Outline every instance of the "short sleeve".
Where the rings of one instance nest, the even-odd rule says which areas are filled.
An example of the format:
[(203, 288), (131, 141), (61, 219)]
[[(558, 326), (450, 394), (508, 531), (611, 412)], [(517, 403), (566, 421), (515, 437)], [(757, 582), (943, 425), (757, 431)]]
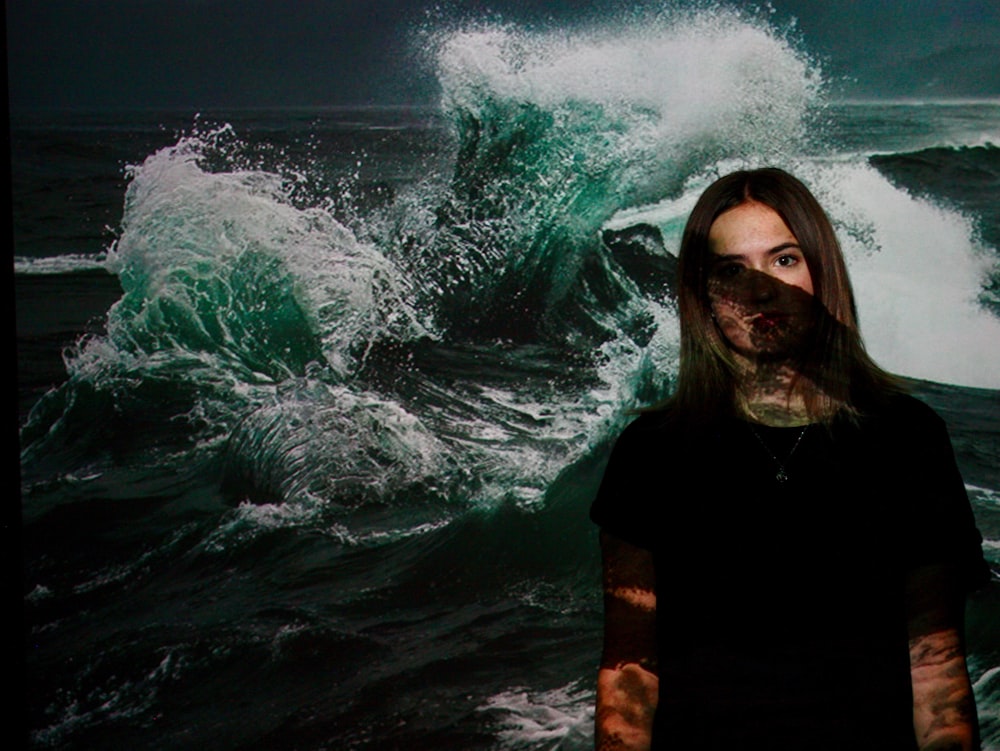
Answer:
[(904, 548), (907, 568), (942, 564), (954, 568), (961, 578), (961, 583), (967, 591), (979, 588), (989, 580), (990, 572), (982, 552), (982, 538), (978, 530), (945, 423), (931, 408), (915, 399), (910, 399), (897, 424), (895, 459), (898, 463), (903, 494), (901, 510)]
[(654, 505), (650, 496), (650, 475), (656, 465), (651, 461), (654, 456), (669, 456), (669, 452), (663, 449), (664, 433), (652, 415), (643, 415), (626, 427), (613, 446), (597, 495), (590, 509), (590, 519), (608, 533), (638, 547), (650, 550), (654, 548)]

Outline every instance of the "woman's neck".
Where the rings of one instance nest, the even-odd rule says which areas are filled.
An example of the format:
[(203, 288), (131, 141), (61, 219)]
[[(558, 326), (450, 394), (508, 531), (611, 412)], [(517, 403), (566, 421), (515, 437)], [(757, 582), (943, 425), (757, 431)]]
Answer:
[(814, 416), (810, 414), (806, 394), (815, 386), (788, 363), (774, 364), (746, 363), (747, 367), (742, 372), (737, 391), (737, 409), (746, 419), (766, 425), (781, 427), (804, 425), (814, 421)]

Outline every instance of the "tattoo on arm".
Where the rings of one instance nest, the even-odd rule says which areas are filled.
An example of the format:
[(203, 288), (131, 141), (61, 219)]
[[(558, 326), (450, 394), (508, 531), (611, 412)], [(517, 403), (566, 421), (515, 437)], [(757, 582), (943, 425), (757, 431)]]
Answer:
[(650, 748), (653, 717), (658, 700), (659, 682), (657, 673), (655, 627), (656, 603), (655, 580), (651, 554), (608, 535), (602, 533), (603, 581), (605, 612), (604, 646), (598, 678), (597, 705), (595, 715), (595, 744), (598, 751), (614, 751)]
[(912, 574), (907, 588), (910, 667), (913, 696), (914, 727), (919, 747), (924, 751), (964, 751), (978, 747), (978, 732), (975, 702), (966, 666), (962, 623), (965, 598), (956, 594), (948, 571), (942, 567), (927, 567)]

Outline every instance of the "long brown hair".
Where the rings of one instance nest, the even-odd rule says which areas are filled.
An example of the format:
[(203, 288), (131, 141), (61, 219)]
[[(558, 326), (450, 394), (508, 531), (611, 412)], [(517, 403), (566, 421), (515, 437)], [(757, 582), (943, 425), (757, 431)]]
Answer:
[(751, 201), (766, 205), (779, 214), (799, 243), (812, 278), (817, 314), (813, 332), (797, 367), (816, 387), (805, 392), (806, 408), (811, 418), (826, 422), (838, 414), (855, 417), (868, 405), (902, 389), (900, 381), (877, 366), (866, 353), (858, 328), (856, 306), (844, 258), (830, 220), (811, 192), (796, 178), (777, 167), (731, 173), (715, 181), (701, 195), (686, 224), (679, 253), (677, 295), (681, 333), (680, 366), (675, 395), (665, 403), (678, 417), (693, 422), (706, 422), (736, 412), (738, 377), (737, 363), (711, 315), (708, 286), (712, 255), (709, 245), (709, 231), (715, 220), (726, 211)]

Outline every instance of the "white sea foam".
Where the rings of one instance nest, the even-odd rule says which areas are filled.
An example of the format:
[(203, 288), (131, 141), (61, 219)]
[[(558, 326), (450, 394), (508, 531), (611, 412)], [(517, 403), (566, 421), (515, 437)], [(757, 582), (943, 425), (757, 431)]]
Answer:
[(804, 164), (801, 171), (838, 227), (857, 297), (863, 335), (874, 358), (888, 369), (912, 377), (966, 386), (1000, 388), (1000, 321), (978, 302), (990, 263), (969, 218), (896, 188), (872, 167), (863, 164)]
[(522, 688), (513, 688), (490, 697), (478, 710), (492, 718), (499, 727), (497, 735), (502, 748), (507, 750), (582, 749), (592, 742), (594, 692), (575, 683), (549, 691), (533, 691)]
[(58, 705), (47, 708), (49, 712), (58, 711), (58, 715), (53, 723), (31, 733), (32, 740), (41, 747), (61, 747), (75, 733), (85, 728), (106, 724), (122, 723), (143, 716), (155, 702), (160, 686), (177, 678), (184, 667), (184, 660), (171, 648), (151, 671), (132, 680), (109, 676), (107, 685), (94, 688), (89, 694), (79, 696), (73, 688), (68, 688), (61, 692)]
[(1000, 507), (1000, 491), (993, 489), (980, 487), (974, 485), (966, 484), (966, 489), (975, 503)]
[(418, 537), (438, 531), (448, 526), (451, 522), (450, 517), (433, 522), (427, 522), (408, 527), (350, 532), (344, 524), (333, 525), (328, 531), (333, 537), (344, 544), (353, 546), (380, 545)]
[(1000, 726), (1000, 666), (993, 666), (988, 669), (975, 681), (973, 685), (980, 725), (984, 729), (983, 751), (1000, 751), (1000, 742), (990, 742), (998, 740), (993, 729)]
[[(400, 339), (431, 335), (410, 305), (407, 279), (375, 249), (359, 242), (323, 208), (296, 208), (288, 198), (284, 177), (259, 170), (206, 171), (200, 164), (203, 149), (229, 131), (224, 128), (211, 134), (182, 138), (177, 145), (157, 152), (132, 169), (121, 238), (109, 252), (108, 266), (122, 277), (126, 294), (142, 298), (150, 329), (162, 327), (164, 305), (174, 313), (185, 310), (193, 326), (205, 306), (216, 310), (223, 340), (214, 343), (219, 347), (240, 336), (225, 324), (226, 306), (236, 300), (238, 275), (263, 262), (273, 262), (288, 273), (293, 297), (309, 318), (330, 366), (342, 376), (355, 366), (347, 352), (386, 333)], [(114, 309), (108, 319), (112, 335), (128, 336), (142, 321), (132, 313), (123, 321)], [(269, 315), (267, 305), (280, 306), (283, 301), (268, 299), (266, 286), (257, 301), (260, 315)], [(198, 296), (221, 295), (201, 302)], [(262, 285), (275, 280), (264, 278)]]
[(25, 596), (26, 601), (33, 603), (41, 602), (52, 597), (52, 590), (44, 585), (36, 584), (33, 590)]
[(475, 111), (495, 98), (534, 104), (557, 113), (570, 102), (597, 106), (626, 125), (625, 134), (608, 131), (607, 139), (620, 139), (620, 149), (637, 158), (635, 181), (655, 179), (656, 174), (697, 152), (721, 148), (730, 153), (781, 155), (800, 147), (807, 134), (806, 115), (818, 101), (822, 84), (820, 69), (774, 29), (737, 11), (719, 8), (696, 14), (668, 14), (586, 32), (560, 33), (530, 33), (508, 27), (484, 27), (441, 36), (437, 57), (438, 77), (442, 87), (444, 108)]
[(985, 690), (990, 684), (1000, 684), (1000, 667), (995, 667), (987, 670), (975, 682), (973, 686), (974, 690), (979, 691)]
[(94, 254), (65, 254), (40, 258), (21, 256), (14, 256), (14, 274), (31, 275), (64, 274), (106, 270), (107, 254), (102, 252)]

